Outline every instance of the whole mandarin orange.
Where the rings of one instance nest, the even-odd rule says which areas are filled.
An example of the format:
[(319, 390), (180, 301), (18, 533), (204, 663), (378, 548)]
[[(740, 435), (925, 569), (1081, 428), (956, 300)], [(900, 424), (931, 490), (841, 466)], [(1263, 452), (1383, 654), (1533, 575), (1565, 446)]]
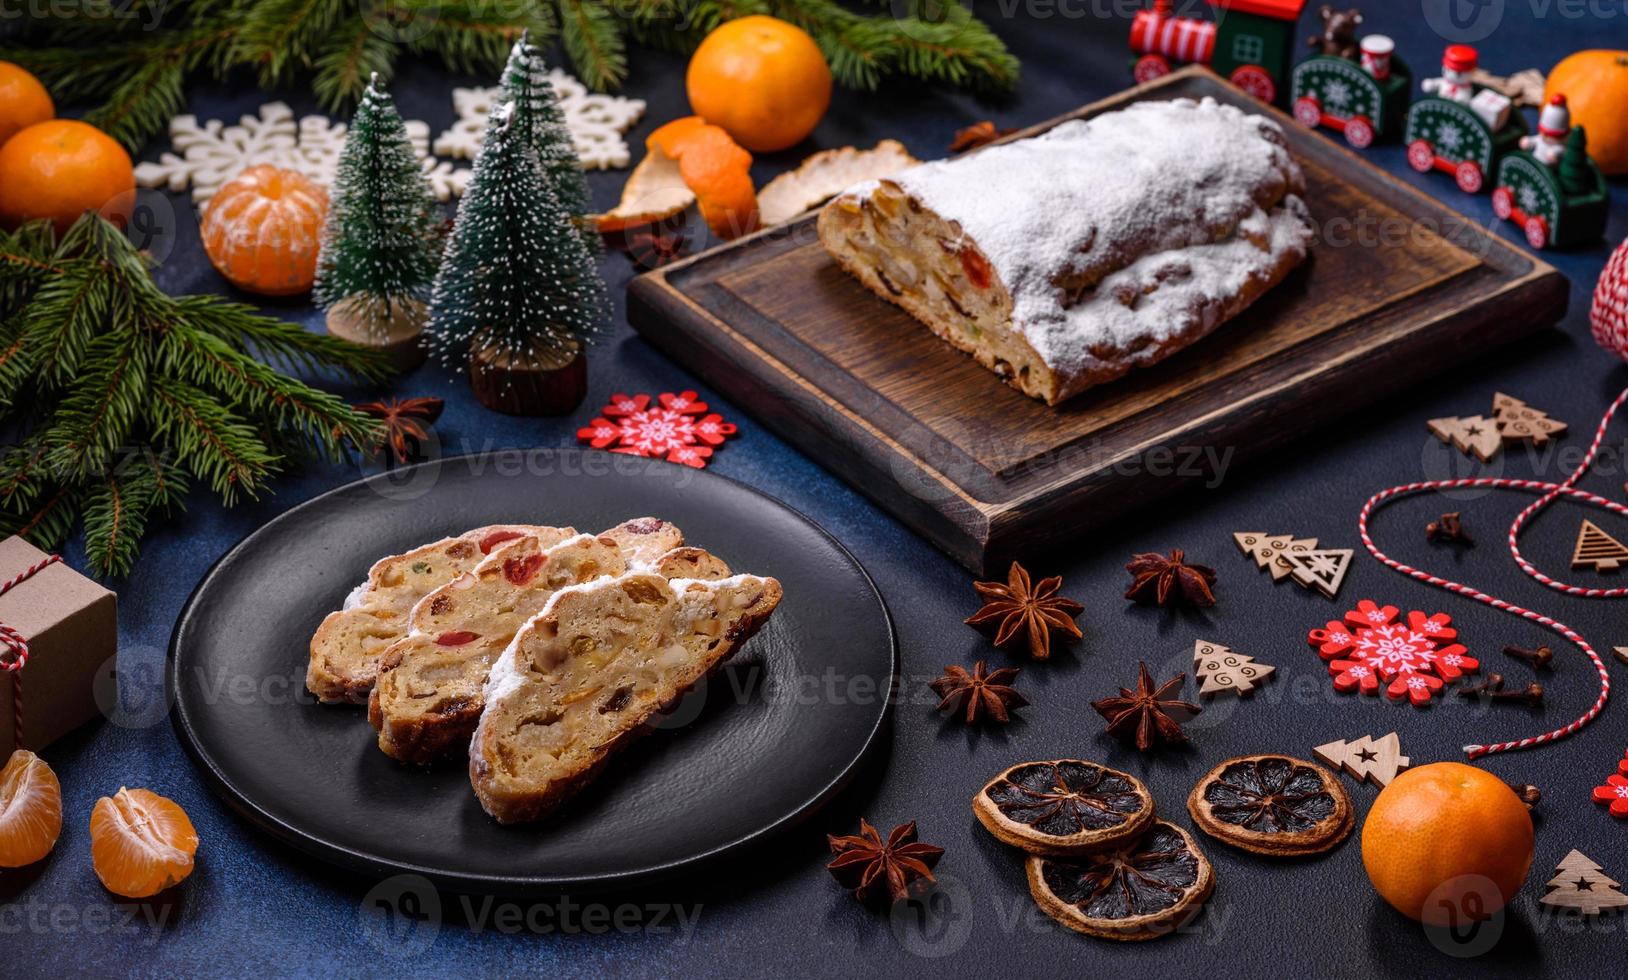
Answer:
[(726, 22), (707, 35), (693, 55), (687, 70), (686, 85), (692, 110), (712, 124), (722, 127), (738, 144), (756, 153), (783, 149), (799, 143), (811, 133), (827, 111), (831, 100), (832, 78), (824, 57), (814, 40), (799, 27), (773, 17), (753, 15)]
[(1361, 843), (1364, 866), (1377, 892), (1400, 913), (1428, 925), (1454, 927), (1491, 916), (1513, 898), (1527, 878), (1534, 856), (1534, 831), (1529, 812), (1510, 786), (1497, 776), (1460, 762), (1441, 762), (1401, 772), (1376, 798), (1363, 825)]
[(54, 104), (44, 85), (28, 71), (10, 62), (0, 61), (0, 145), (4, 144), (9, 138), (28, 126), (54, 118)]
[(49, 219), (63, 232), (87, 210), (96, 211), (122, 227), (134, 206), (135, 183), (131, 158), (124, 148), (100, 130), (78, 120), (49, 120), (24, 128), (0, 147), (0, 223), (13, 227), (28, 220)]
[(330, 204), (325, 190), (300, 173), (267, 164), (256, 164), (217, 190), (204, 210), (199, 229), (205, 251), (215, 268), (239, 289), (266, 296), (298, 295), (309, 291), (314, 283), (322, 229)]

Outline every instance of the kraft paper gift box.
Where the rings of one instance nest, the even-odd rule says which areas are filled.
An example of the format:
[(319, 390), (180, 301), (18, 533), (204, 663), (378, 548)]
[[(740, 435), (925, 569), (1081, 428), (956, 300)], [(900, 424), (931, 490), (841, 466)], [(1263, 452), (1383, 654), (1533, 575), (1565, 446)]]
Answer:
[[(23, 737), (21, 747), (36, 751), (101, 714), (95, 695), (97, 674), (114, 668), (116, 648), (116, 595), (59, 561), (43, 569), (0, 595), (0, 622), (22, 636), (30, 651), (25, 665), (18, 671), (0, 669), (0, 764), (16, 747), (15, 696), (21, 695)], [(15, 535), (0, 541), (0, 584), (7, 582), (49, 556)], [(10, 661), (14, 654), (0, 645), (0, 661)]]

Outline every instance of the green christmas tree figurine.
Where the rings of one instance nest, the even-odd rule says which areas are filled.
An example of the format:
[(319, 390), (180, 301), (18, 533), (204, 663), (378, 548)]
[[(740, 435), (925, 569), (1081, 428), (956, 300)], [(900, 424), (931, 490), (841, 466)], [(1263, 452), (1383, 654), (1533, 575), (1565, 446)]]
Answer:
[(585, 216), (589, 211), (590, 197), (581, 164), (540, 49), (531, 43), (528, 30), (512, 47), (501, 81), (503, 99), (514, 105), (512, 125), (518, 127), (522, 138), (535, 153), (560, 205), (575, 221), (591, 254), (598, 255), (601, 245), (597, 229)]
[(328, 309), (328, 332), (360, 344), (386, 348), (403, 370), (421, 364), (425, 355), (418, 341), (428, 320), (427, 298), (436, 274), (442, 234), (442, 215), (412, 149), (403, 122), (389, 95), (380, 89), (376, 72), (350, 125), (334, 183), (332, 205), (324, 227), (314, 290), (317, 305)]
[(1584, 194), (1594, 190), (1597, 180), (1593, 166), (1586, 152), (1586, 135), (1583, 125), (1574, 125), (1567, 136), (1564, 150), (1559, 163), (1558, 176), (1563, 192), (1569, 194)]
[(450, 367), (467, 362), (475, 395), (486, 407), (516, 415), (560, 415), (575, 409), (586, 393), (585, 342), (601, 331), (609, 321), (609, 296), (594, 260), (567, 211), (561, 205), (515, 119), (511, 102), (494, 108), (435, 283), (430, 327), (432, 346)]

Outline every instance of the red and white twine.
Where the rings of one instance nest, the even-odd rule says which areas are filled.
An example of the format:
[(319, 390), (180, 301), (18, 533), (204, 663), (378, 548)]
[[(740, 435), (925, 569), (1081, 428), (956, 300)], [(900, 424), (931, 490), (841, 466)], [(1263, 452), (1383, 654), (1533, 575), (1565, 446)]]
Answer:
[[(0, 620), (0, 670), (13, 674), (12, 683), (15, 738), (15, 747), (23, 747), (23, 701), (21, 672), (28, 662), (29, 649), (26, 637), (7, 624)], [(49, 566), (61, 561), (60, 555), (52, 554), (0, 585), (1, 596)]]
[(1539, 571), (1520, 553), (1518, 535), (1529, 519), (1562, 495), (1627, 516), (1628, 506), (1573, 487), (1593, 463), (1615, 413), (1628, 398), (1628, 389), (1623, 390), (1604, 413), (1586, 455), (1563, 483), (1503, 478), (1478, 478), (1424, 481), (1388, 488), (1370, 497), (1359, 515), (1359, 533), (1366, 548), (1379, 561), (1398, 572), (1540, 624), (1558, 633), (1586, 653), (1598, 672), (1600, 686), (1598, 698), (1585, 714), (1564, 727), (1540, 735), (1486, 745), (1474, 744), (1463, 746), (1471, 761), (1485, 755), (1538, 746), (1569, 736), (1594, 720), (1602, 711), (1609, 697), (1610, 679), (1605, 662), (1579, 634), (1559, 621), (1486, 594), (1470, 586), (1436, 576), (1393, 559), (1380, 550), (1371, 537), (1368, 526), (1371, 515), (1382, 504), (1401, 497), (1426, 491), (1478, 488), (1510, 489), (1542, 493), (1540, 498), (1520, 512), (1509, 527), (1507, 542), (1510, 552), (1523, 572), (1549, 588), (1572, 595), (1594, 598), (1610, 598), (1628, 595), (1628, 587), (1589, 588), (1563, 583)]

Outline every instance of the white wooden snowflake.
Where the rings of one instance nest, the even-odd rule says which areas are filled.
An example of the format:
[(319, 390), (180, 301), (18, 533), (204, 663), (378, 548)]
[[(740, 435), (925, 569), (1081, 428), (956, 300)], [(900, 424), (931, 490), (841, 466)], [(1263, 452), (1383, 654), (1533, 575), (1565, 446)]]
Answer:
[[(286, 103), (274, 102), (261, 106), (257, 115), (243, 116), (235, 126), (216, 120), (201, 122), (191, 113), (173, 118), (169, 128), (173, 151), (162, 153), (158, 161), (138, 163), (135, 172), (139, 186), (180, 192), (190, 189), (194, 204), (205, 205), (221, 186), (253, 164), (266, 163), (294, 170), (327, 187), (332, 183), (345, 140), (347, 125), (317, 114), (296, 118)], [(622, 135), (644, 114), (644, 101), (592, 94), (575, 78), (556, 68), (550, 75), (584, 168), (599, 169), (628, 166), (630, 154)], [(473, 159), (486, 118), (501, 89), (453, 89), (453, 102), (460, 121), (436, 139), (432, 156), (429, 124), (418, 120), (405, 121), (408, 137), (435, 196), (443, 202), (463, 195), (472, 173), (468, 167), (457, 168), (451, 159)]]
[[(280, 101), (263, 105), (256, 116), (244, 116), (235, 127), (214, 119), (201, 124), (193, 114), (176, 117), (169, 126), (174, 152), (162, 153), (158, 162), (140, 162), (134, 172), (141, 187), (162, 187), (175, 192), (191, 189), (194, 202), (203, 206), (222, 186), (253, 164), (266, 163), (296, 171), (325, 186), (332, 183), (345, 140), (347, 125), (316, 114), (295, 119), (291, 108)], [(461, 193), (467, 182), (467, 171), (455, 172), (450, 162), (438, 161), (429, 155), (429, 124), (414, 120), (405, 122), (409, 139), (436, 196), (444, 202)]]
[[(557, 67), (548, 74), (584, 169), (604, 169), (626, 167), (630, 161), (630, 151), (622, 135), (641, 118), (647, 105), (641, 100), (591, 93), (580, 81)], [(490, 110), (501, 96), (501, 88), (454, 88), (452, 101), (459, 120), (434, 140), (434, 152), (443, 157), (474, 159)]]

